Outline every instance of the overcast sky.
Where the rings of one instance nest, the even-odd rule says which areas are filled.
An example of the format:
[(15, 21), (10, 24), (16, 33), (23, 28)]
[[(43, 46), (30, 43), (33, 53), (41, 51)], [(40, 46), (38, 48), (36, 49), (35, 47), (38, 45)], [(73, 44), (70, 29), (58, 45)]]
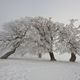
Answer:
[(80, 0), (0, 0), (0, 26), (6, 22), (8, 22), (16, 19), (21, 17), (28, 16), (39, 16), (50, 17), (54, 17), (52, 18), (56, 21), (65, 22), (72, 18), (76, 18), (80, 19)]

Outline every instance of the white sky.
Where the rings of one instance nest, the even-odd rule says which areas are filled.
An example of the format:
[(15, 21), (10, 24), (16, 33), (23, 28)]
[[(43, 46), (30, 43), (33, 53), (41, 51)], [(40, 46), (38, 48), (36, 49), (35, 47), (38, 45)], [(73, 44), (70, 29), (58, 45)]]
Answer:
[(21, 17), (28, 16), (37, 16), (50, 17), (54, 17), (52, 18), (56, 21), (62, 22), (66, 22), (70, 20), (68, 19), (75, 18), (80, 19), (80, 0), (0, 0), (0, 28), (1, 26), (1, 25), (5, 23), (6, 22), (10, 22), (8, 21), (14, 20)]

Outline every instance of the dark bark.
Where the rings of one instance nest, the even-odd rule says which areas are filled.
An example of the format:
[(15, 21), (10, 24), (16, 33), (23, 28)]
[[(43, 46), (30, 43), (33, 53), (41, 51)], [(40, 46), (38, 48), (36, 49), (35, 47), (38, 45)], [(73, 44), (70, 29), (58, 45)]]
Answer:
[(71, 62), (75, 62), (76, 58), (76, 55), (73, 53), (71, 53), (70, 63)]
[(38, 57), (41, 58), (42, 56), (41, 52), (40, 54), (39, 52)]
[(52, 61), (56, 61), (55, 57), (54, 56), (53, 52), (49, 52), (51, 62)]
[(2, 56), (1, 55), (0, 59), (7, 59), (10, 55), (15, 53), (16, 49), (16, 48), (8, 52)]

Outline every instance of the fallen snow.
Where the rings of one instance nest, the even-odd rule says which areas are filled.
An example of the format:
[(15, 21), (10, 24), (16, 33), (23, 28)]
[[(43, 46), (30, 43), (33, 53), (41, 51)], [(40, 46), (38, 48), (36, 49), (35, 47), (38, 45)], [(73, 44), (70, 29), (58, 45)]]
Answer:
[(80, 63), (76, 63), (64, 62), (49, 62), (51, 61), (44, 59), (46, 60), (40, 59), (18, 59), (12, 60), (14, 59), (9, 59), (7, 60), (0, 60), (0, 80), (80, 80)]

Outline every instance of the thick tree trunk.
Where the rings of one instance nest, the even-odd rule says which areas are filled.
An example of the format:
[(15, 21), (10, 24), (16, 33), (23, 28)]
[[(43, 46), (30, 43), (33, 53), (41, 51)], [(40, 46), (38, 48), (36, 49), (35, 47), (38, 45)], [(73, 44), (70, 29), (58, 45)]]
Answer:
[(2, 56), (1, 55), (0, 59), (7, 59), (11, 54), (15, 53), (16, 49), (16, 48), (8, 52)]
[(76, 55), (73, 53), (71, 53), (70, 63), (71, 62), (75, 62), (76, 58)]
[(53, 52), (49, 52), (51, 62), (52, 61), (56, 61), (55, 57), (54, 56)]

